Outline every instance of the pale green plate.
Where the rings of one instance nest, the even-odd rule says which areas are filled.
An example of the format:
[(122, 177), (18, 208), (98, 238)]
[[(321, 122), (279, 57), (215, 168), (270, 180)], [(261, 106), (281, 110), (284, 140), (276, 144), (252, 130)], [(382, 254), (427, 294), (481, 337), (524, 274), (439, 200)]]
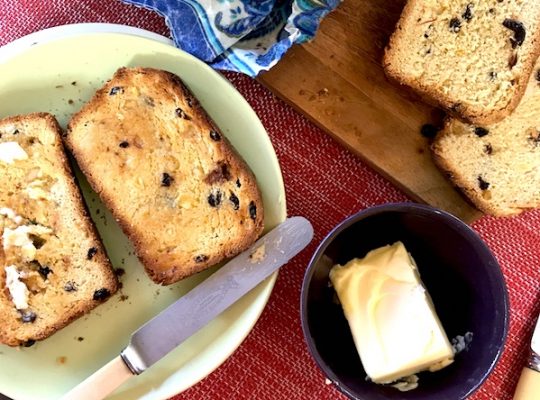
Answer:
[[(89, 30), (81, 26), (56, 28), (55, 33), (70, 32), (73, 36), (35, 44), (9, 45), (10, 56), (0, 48), (0, 117), (37, 111), (47, 111), (56, 115), (62, 126), (120, 66), (145, 66), (166, 69), (179, 75), (197, 96), (204, 107), (254, 171), (263, 194), (266, 229), (274, 226), (286, 217), (284, 186), (275, 153), (265, 130), (254, 112), (243, 98), (225, 79), (201, 62), (167, 44), (131, 34), (111, 33), (80, 33)], [(0, 345), (0, 392), (17, 399), (56, 399), (117, 355), (127, 344), (131, 332), (205, 278), (209, 271), (168, 287), (157, 286), (147, 278), (128, 241), (94, 193), (82, 182), (83, 194), (115, 268), (123, 268), (126, 274), (121, 277), (123, 289), (106, 303), (100, 306), (87, 316), (71, 324), (48, 339), (29, 348), (15, 349)], [(115, 392), (111, 399), (164, 399), (190, 387), (213, 371), (237, 348), (253, 327), (265, 305), (275, 282), (275, 274), (143, 374), (133, 378)]]

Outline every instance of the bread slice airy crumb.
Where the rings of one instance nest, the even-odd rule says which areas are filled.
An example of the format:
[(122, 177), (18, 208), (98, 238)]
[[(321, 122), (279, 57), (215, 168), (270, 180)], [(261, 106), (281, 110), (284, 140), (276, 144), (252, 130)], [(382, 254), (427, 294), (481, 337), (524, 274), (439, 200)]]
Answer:
[(76, 185), (62, 146), (60, 128), (52, 115), (45, 112), (0, 119), (0, 295), (0, 342), (12, 346), (28, 346), (39, 340), (44, 339), (101, 303), (117, 290), (117, 280), (94, 227), (88, 215), (79, 190)]
[(533, 67), (540, 52), (540, 0), (507, 0), (503, 1), (487, 0), (409, 0), (386, 49), (383, 64), (385, 71), (390, 78), (410, 87), (421, 94), (430, 102), (440, 106), (453, 116), (474, 124), (491, 124), (501, 120), (516, 108), (524, 92)]
[(70, 121), (65, 141), (91, 185), (111, 211), (135, 246), (138, 255), (151, 279), (159, 284), (171, 284), (241, 252), (257, 239), (263, 228), (263, 203), (254, 175), (205, 112), (195, 98), (176, 75), (165, 71), (147, 68), (121, 68)]
[(433, 154), (436, 162), (450, 177), (454, 184), (460, 188), (480, 210), (495, 216), (509, 216), (518, 214), (526, 210), (540, 207), (540, 63), (538, 63), (528, 85), (526, 93), (518, 108), (508, 117), (498, 123), (490, 125), (468, 125), (456, 119), (448, 119), (432, 145)]

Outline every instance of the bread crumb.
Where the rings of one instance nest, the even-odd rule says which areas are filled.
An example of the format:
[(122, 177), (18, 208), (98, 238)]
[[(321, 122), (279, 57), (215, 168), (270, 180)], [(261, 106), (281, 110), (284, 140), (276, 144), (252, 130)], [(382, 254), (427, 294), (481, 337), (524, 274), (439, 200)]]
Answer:
[(265, 244), (262, 244), (262, 245), (256, 248), (249, 256), (251, 263), (257, 263), (262, 261), (265, 257)]
[(61, 357), (57, 357), (56, 361), (57, 363), (62, 365), (66, 363), (67, 361), (67, 357), (65, 356), (59, 356)]
[(319, 97), (325, 97), (329, 95), (329, 90), (327, 88), (323, 88), (317, 93)]
[(326, 377), (325, 382), (326, 385), (330, 385), (332, 382), (328, 377), (327, 379)]

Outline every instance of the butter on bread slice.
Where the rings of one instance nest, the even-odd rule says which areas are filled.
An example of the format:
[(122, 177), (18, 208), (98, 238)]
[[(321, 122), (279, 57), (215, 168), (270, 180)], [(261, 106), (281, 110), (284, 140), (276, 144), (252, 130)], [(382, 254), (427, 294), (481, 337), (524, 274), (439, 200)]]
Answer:
[(148, 68), (121, 68), (70, 121), (65, 141), (91, 185), (111, 211), (131, 241), (150, 278), (157, 283), (170, 284), (202, 270), (242, 251), (255, 241), (263, 229), (263, 204), (255, 178), (249, 168), (202, 108), (197, 100), (177, 76), (169, 72)]
[(435, 162), (449, 177), (454, 184), (470, 199), (475, 206), (486, 213), (496, 216), (509, 216), (516, 215), (526, 210), (540, 207), (540, 62), (538, 62), (530, 79), (525, 96), (516, 110), (501, 122), (489, 125), (472, 125), (464, 123), (457, 119), (447, 119), (443, 129), (437, 136), (432, 146)]
[(61, 130), (53, 116), (45, 112), (0, 119), (0, 342), (11, 346), (30, 345), (35, 341), (44, 339), (101, 303), (117, 290), (117, 280), (95, 229), (89, 217), (64, 152), (61, 140)]
[(536, 0), (507, 0), (503, 1), (487, 0), (408, 0), (385, 52), (383, 66), (388, 76), (400, 83), (409, 86), (431, 102), (442, 107), (453, 116), (472, 123), (481, 124), (491, 124), (499, 121), (515, 109), (523, 95), (534, 64), (540, 52), (540, 2)]

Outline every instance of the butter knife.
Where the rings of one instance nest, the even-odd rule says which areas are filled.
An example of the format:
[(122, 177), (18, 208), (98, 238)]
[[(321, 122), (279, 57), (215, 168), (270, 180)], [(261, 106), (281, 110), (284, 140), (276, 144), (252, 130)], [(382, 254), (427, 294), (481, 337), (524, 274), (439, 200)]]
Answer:
[(536, 323), (533, 335), (531, 342), (531, 346), (529, 358), (527, 362), (527, 366), (523, 369), (514, 396), (514, 400), (540, 400), (540, 319), (538, 319)]
[(162, 358), (226, 309), (297, 254), (310, 242), (313, 236), (313, 227), (304, 217), (291, 217), (261, 238), (246, 251), (235, 257), (204, 281), (133, 333), (128, 346), (115, 358), (61, 398), (65, 400), (99, 400), (104, 398), (132, 376), (140, 374)]

